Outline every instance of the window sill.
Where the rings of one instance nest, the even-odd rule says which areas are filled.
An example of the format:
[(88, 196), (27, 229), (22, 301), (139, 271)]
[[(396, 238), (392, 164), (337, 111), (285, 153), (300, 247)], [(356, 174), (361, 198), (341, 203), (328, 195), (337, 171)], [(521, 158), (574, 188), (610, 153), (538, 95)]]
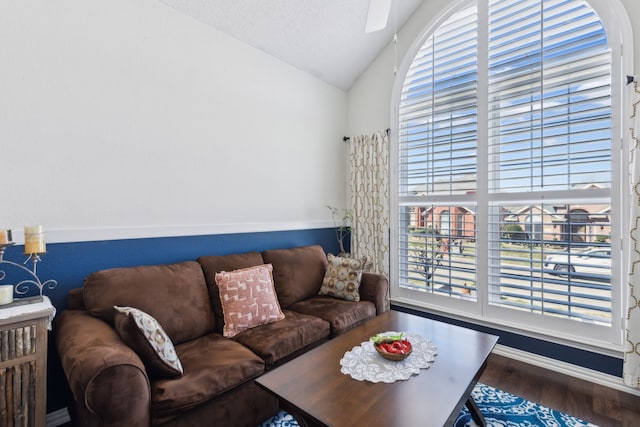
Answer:
[[(582, 337), (573, 337), (567, 334), (563, 335), (559, 334), (558, 331), (548, 331), (528, 326), (525, 330), (521, 325), (506, 322), (502, 319), (494, 319), (470, 315), (469, 313), (457, 312), (448, 308), (446, 310), (442, 307), (432, 305), (414, 300), (403, 298), (396, 298), (392, 297), (390, 300), (392, 306), (396, 306), (407, 309), (442, 317), (456, 321), (491, 329), (501, 331), (537, 340), (543, 341), (584, 351), (618, 359), (622, 359), (624, 354), (622, 346), (618, 346), (611, 343), (607, 343), (599, 341), (586, 342)], [(535, 349), (525, 349), (528, 351), (535, 353)]]

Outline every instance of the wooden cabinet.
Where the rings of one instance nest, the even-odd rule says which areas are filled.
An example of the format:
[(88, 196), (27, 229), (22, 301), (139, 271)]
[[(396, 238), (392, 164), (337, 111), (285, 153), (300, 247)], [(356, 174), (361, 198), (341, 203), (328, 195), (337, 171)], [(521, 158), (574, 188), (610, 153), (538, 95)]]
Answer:
[(46, 297), (43, 302), (18, 307), (0, 308), (0, 426), (17, 427), (46, 426), (46, 385), (48, 328), (50, 324), (50, 319), (55, 311)]

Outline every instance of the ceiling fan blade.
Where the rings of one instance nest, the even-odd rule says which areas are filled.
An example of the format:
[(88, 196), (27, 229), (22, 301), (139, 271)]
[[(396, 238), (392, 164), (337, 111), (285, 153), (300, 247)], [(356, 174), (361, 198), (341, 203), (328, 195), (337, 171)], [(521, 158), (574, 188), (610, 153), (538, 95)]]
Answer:
[(369, 5), (366, 23), (365, 26), (365, 33), (369, 33), (384, 29), (386, 27), (391, 7), (392, 0), (369, 0)]

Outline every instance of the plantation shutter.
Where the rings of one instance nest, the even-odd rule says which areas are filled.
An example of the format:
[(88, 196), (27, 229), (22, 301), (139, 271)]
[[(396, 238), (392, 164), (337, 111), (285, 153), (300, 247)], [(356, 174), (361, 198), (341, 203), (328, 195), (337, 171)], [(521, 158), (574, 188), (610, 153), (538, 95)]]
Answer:
[[(490, 307), (605, 324), (611, 324), (611, 261), (612, 173), (611, 52), (602, 23), (589, 4), (578, 0), (491, 0), (479, 10), (476, 6), (457, 11), (434, 31), (415, 56), (406, 77), (398, 109), (398, 287), (475, 303), (479, 301), (477, 287), (487, 295), (484, 311)], [(479, 124), (478, 109), (485, 111), (486, 120)], [(479, 26), (488, 39), (479, 40)]]
[(491, 1), (489, 11), (489, 92), (490, 142), (496, 154), (490, 160), (490, 170), (495, 172), (490, 179), (491, 192), (572, 190), (580, 186), (595, 185), (610, 187), (611, 181), (610, 167), (611, 155), (610, 133), (611, 121), (610, 80), (611, 56), (602, 24), (593, 10), (583, 2), (565, 1)]
[[(474, 8), (455, 15), (441, 26), (420, 50), (409, 70), (403, 91), (400, 109), (400, 162), (402, 170), (402, 178), (400, 182), (400, 195), (411, 196), (419, 192), (431, 194), (457, 194), (476, 190), (477, 91), (477, 13)], [(466, 179), (460, 180), (458, 175), (465, 175)], [(452, 174), (454, 168), (458, 177)]]
[(400, 204), (400, 238), (405, 249), (399, 261), (401, 282), (406, 286), (447, 294), (455, 294), (475, 298), (467, 284), (475, 283), (475, 256), (467, 251), (467, 257), (453, 265), (443, 254), (462, 248), (458, 245), (464, 235), (473, 240), (475, 234), (474, 213), (476, 204), (468, 199), (468, 195), (477, 192), (477, 114), (478, 92), (477, 54), (478, 38), (476, 8), (469, 8), (454, 15), (439, 27), (419, 51), (408, 73), (399, 110)]
[[(609, 225), (600, 219), (611, 213), (611, 92), (610, 85), (611, 55), (602, 24), (592, 9), (584, 2), (564, 0), (519, 2), (496, 0), (489, 2), (488, 78), (489, 142), (489, 282), (489, 304), (570, 318), (608, 322), (611, 310), (610, 279), (610, 252), (597, 251), (600, 233)], [(545, 257), (562, 263), (543, 263)], [(509, 226), (516, 234), (504, 232)], [(589, 204), (588, 212), (582, 208)]]

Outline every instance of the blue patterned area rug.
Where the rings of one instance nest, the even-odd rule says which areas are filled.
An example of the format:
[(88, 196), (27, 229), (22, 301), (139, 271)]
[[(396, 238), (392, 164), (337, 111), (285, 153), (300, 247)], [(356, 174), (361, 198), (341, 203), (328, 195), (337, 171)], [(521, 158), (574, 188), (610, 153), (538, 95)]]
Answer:
[[(488, 427), (576, 427), (581, 426), (596, 427), (595, 425), (563, 413), (524, 399), (514, 395), (486, 385), (478, 383), (472, 392), (473, 397), (485, 419)], [(299, 423), (289, 414), (281, 410), (279, 414), (261, 424), (259, 427), (297, 427)], [(455, 421), (454, 427), (477, 427), (465, 406)]]

